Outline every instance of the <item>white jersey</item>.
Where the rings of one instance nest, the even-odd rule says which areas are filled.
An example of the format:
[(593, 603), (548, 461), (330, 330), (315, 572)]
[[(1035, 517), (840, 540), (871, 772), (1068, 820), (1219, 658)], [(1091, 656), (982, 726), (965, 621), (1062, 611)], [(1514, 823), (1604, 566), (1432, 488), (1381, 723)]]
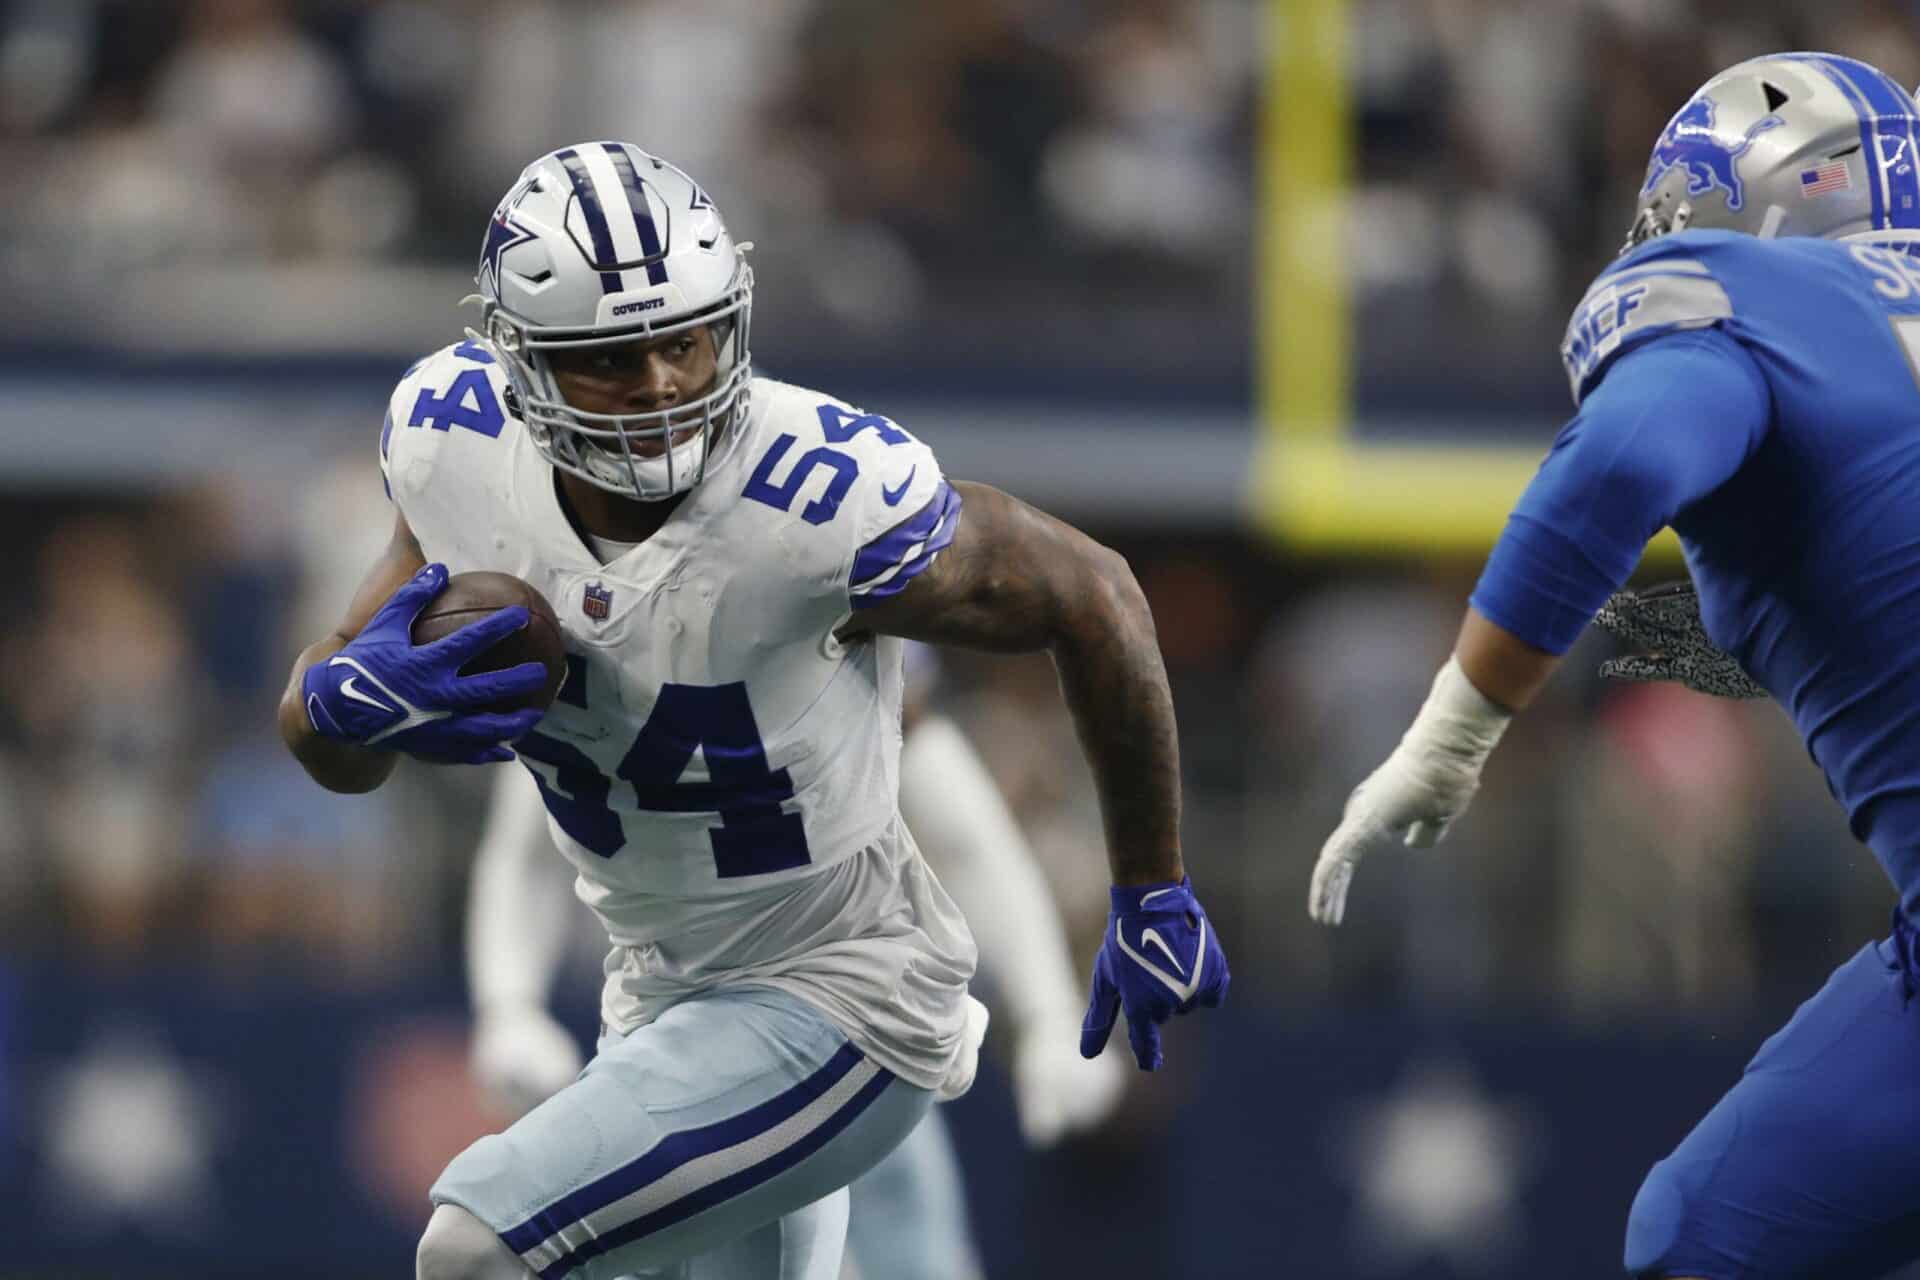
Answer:
[(974, 945), (963, 919), (924, 865), (897, 812), (902, 643), (889, 637), (845, 645), (833, 634), (862, 604), (898, 591), (950, 541), (960, 507), (929, 449), (890, 421), (798, 387), (756, 378), (742, 432), (654, 536), (602, 565), (560, 507), (554, 474), (512, 411), (503, 371), (484, 347), (466, 342), (431, 355), (403, 376), (390, 405), (380, 452), (389, 489), (426, 556), (456, 572), (494, 569), (531, 582), (553, 605), (567, 642), (569, 674), (545, 719), (515, 748), (540, 785), (555, 842), (577, 870), (576, 892), (603, 920), (612, 942), (602, 1014), (614, 1030), (631, 1031), (685, 996), (722, 984), (777, 986), (817, 1005), (875, 1060), (920, 1087), (939, 1088), (964, 1062)]

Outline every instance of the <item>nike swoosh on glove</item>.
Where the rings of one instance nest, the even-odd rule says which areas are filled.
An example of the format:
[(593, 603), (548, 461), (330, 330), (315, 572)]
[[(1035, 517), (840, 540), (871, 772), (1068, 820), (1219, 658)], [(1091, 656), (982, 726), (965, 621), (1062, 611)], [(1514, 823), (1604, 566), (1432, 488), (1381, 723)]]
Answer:
[(1637, 592), (1628, 588), (1612, 595), (1595, 616), (1595, 625), (1641, 652), (1606, 660), (1599, 669), (1602, 677), (1631, 682), (1677, 682), (1697, 692), (1724, 698), (1757, 699), (1771, 696), (1731, 656), (1711, 643), (1701, 618), (1697, 593), (1691, 580), (1663, 584)]
[(1082, 1026), (1080, 1052), (1084, 1058), (1095, 1058), (1104, 1048), (1120, 1010), (1125, 1009), (1130, 1045), (1141, 1070), (1157, 1070), (1163, 1063), (1159, 1024), (1174, 1014), (1185, 1014), (1197, 1007), (1219, 1007), (1231, 981), (1225, 953), (1191, 887), (1190, 877), (1177, 882), (1110, 889), (1110, 916), (1093, 972), (1091, 998)]
[(521, 605), (502, 608), (431, 644), (413, 645), (410, 631), (415, 618), (447, 584), (447, 566), (433, 562), (396, 590), (348, 645), (303, 672), (302, 687), (309, 720), (319, 735), (357, 745), (398, 750), (438, 763), (488, 763), (515, 758), (504, 745), (531, 730), (543, 713), (535, 708), (501, 713), (478, 709), (527, 696), (544, 686), (546, 671), (540, 663), (525, 663), (503, 670), (463, 676), (459, 669), (499, 640), (527, 625), (529, 614)]

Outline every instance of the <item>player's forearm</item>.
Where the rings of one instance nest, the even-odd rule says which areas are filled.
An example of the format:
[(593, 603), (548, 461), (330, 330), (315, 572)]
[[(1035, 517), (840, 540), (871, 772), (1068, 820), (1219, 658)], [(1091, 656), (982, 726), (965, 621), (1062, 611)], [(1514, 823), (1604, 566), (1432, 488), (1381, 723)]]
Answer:
[(1173, 702), (1149, 606), (1124, 558), (1091, 542), (1076, 587), (1064, 600), (1050, 648), (1068, 705), (1099, 792), (1114, 884), (1127, 886), (1180, 880), (1185, 874), (1179, 844), (1180, 794), (1179, 750)]
[(1483, 696), (1511, 713), (1528, 707), (1560, 664), (1561, 658), (1530, 645), (1481, 614), (1478, 610), (1470, 608), (1464, 617), (1454, 654), (1463, 674)]
[(278, 726), (288, 748), (314, 781), (328, 790), (341, 793), (365, 793), (380, 787), (391, 773), (397, 760), (396, 753), (360, 747), (321, 736), (314, 728), (303, 701), (302, 678), (308, 667), (336, 653), (349, 641), (336, 633), (310, 646), (297, 657), (278, 709)]
[(1180, 879), (1178, 750), (1171, 696), (1148, 605), (1125, 559), (1065, 523), (986, 485), (956, 481), (952, 486), (965, 502), (951, 546), (905, 590), (862, 614), (860, 630), (1007, 653), (1046, 650), (1051, 654), (1100, 795), (1115, 884), (1140, 885)]
[(469, 983), (474, 1007), (480, 1011), (544, 1007), (553, 978), (563, 958), (572, 908), (571, 879), (552, 848), (537, 787), (521, 768), (498, 769), (486, 825), (475, 860), (469, 899), (466, 936)]

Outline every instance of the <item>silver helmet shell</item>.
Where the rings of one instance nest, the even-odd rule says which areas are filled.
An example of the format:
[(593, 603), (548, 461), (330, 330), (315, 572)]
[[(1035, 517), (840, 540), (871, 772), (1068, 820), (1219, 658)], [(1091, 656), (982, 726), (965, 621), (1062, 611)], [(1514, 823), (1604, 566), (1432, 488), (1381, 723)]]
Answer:
[[(707, 194), (680, 169), (626, 142), (591, 142), (559, 149), (532, 162), (501, 201), (489, 222), (476, 277), (482, 309), (481, 335), (501, 355), (532, 441), (554, 467), (611, 492), (642, 501), (659, 501), (692, 488), (737, 440), (752, 377), (749, 340), (753, 274)], [(551, 353), (654, 339), (710, 325), (719, 367), (705, 394), (659, 411), (618, 415), (586, 412), (567, 403), (553, 376)]]
[(1905, 89), (1869, 64), (1831, 54), (1785, 53), (1748, 60), (1717, 74), (1697, 91), (1667, 125), (1653, 150), (1627, 246), (1686, 227), (1734, 230), (1763, 237), (1800, 236), (1828, 237), (1920, 226), (1920, 171), (1915, 168), (1920, 138), (1920, 108)]

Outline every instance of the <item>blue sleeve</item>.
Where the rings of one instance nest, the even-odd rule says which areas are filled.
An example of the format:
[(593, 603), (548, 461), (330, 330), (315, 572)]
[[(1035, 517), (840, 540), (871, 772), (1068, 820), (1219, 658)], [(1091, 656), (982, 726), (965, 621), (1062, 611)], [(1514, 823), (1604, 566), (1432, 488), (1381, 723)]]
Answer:
[(1715, 490), (1736, 472), (1763, 439), (1771, 419), (1771, 394), (1758, 365), (1738, 342), (1716, 328), (1666, 334), (1622, 355), (1584, 399), (1513, 511), (1471, 597), (1477, 611), (1528, 644), (1555, 655), (1568, 650), (1609, 594), (1620, 587), (1636, 567), (1647, 541), (1687, 506)]

